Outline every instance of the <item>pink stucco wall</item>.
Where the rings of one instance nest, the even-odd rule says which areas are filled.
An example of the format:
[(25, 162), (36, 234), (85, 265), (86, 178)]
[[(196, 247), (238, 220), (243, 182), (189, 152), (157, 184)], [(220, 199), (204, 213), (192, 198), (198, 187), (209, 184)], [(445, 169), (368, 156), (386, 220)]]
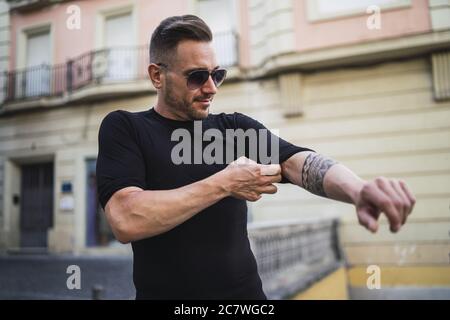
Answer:
[[(137, 1), (123, 0), (82, 0), (80, 1), (71, 1), (34, 11), (28, 14), (18, 13), (13, 13), (11, 17), (11, 25), (10, 70), (16, 67), (16, 57), (17, 38), (19, 33), (22, 29), (42, 23), (51, 22), (53, 29), (53, 53), (53, 64), (63, 63), (69, 59), (90, 51), (94, 49), (95, 45), (95, 32), (97, 15), (102, 11), (135, 3), (135, 7), (138, 26), (137, 45), (143, 45), (148, 44), (151, 33), (161, 20), (168, 16), (180, 14), (184, 14), (188, 12), (188, 1), (182, 0), (170, 0), (170, 2), (163, 0), (141, 0)], [(69, 30), (66, 26), (66, 19), (70, 16), (66, 12), (68, 6), (75, 5), (80, 6), (81, 14), (81, 30)]]
[(369, 15), (364, 12), (360, 15), (334, 18), (335, 19), (313, 22), (309, 22), (307, 16), (306, 0), (294, 0), (294, 15), (296, 39), (296, 46), (297, 50), (302, 51), (346, 44), (369, 41), (386, 38), (391, 38), (427, 32), (431, 31), (431, 24), (428, 5), (428, 0), (412, 0), (412, 7), (381, 11), (381, 30), (370, 30), (365, 26)]
[[(90, 51), (95, 47), (95, 32), (97, 16), (103, 11), (113, 8), (134, 4), (138, 26), (137, 45), (143, 45), (148, 44), (151, 33), (160, 21), (168, 16), (189, 13), (188, 0), (78, 0), (59, 4), (26, 14), (20, 13), (13, 13), (11, 17), (11, 26), (10, 69), (15, 69), (17, 65), (16, 60), (17, 36), (22, 29), (41, 23), (52, 22), (53, 28), (53, 41), (52, 64), (64, 63), (69, 59)], [(382, 12), (382, 30), (368, 30), (366, 26), (367, 14), (363, 13), (357, 16), (339, 17), (332, 20), (309, 22), (306, 13), (306, 0), (292, 0), (294, 5), (294, 18), (297, 50), (302, 51), (387, 38), (401, 37), (410, 34), (429, 32), (431, 27), (428, 5), (428, 0), (412, 0), (412, 7), (392, 10)], [(240, 60), (242, 66), (251, 66), (250, 49), (249, 0), (239, 0), (237, 8), (240, 28), (239, 32)], [(66, 20), (69, 16), (66, 12), (68, 5), (78, 5), (81, 10), (81, 30), (69, 30), (66, 26)]]

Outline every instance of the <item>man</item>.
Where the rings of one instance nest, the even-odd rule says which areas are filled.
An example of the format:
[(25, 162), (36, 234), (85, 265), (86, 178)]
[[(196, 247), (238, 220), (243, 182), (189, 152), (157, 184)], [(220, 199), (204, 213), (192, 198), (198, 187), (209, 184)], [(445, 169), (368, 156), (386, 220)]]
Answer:
[[(372, 232), (377, 232), (377, 221), (381, 211), (388, 217), (391, 232), (397, 232), (405, 222), (415, 203), (415, 199), (404, 182), (380, 177), (372, 181), (364, 181), (344, 166), (309, 149), (293, 145), (273, 135), (267, 141), (271, 154), (279, 156), (269, 164), (261, 164), (260, 156), (253, 157), (253, 161), (241, 161), (255, 148), (259, 150), (265, 144), (246, 142), (245, 157), (230, 163), (225, 161), (176, 162), (174, 158), (178, 144), (174, 136), (175, 132), (194, 134), (200, 122), (202, 134), (211, 129), (224, 134), (223, 140), (216, 136), (222, 146), (231, 143), (226, 138), (226, 130), (266, 130), (262, 124), (240, 113), (215, 115), (209, 113), (210, 105), (227, 72), (218, 66), (211, 43), (212, 37), (209, 27), (198, 17), (188, 15), (166, 18), (155, 30), (151, 38), (149, 75), (157, 93), (157, 104), (148, 111), (133, 113), (122, 111), (111, 112), (103, 121), (99, 133), (99, 152), (97, 166), (99, 198), (116, 238), (123, 243), (131, 242), (134, 254), (134, 281), (137, 291), (136, 299), (165, 299), (176, 298), (199, 299), (265, 299), (255, 260), (248, 241), (246, 225), (247, 210), (246, 201), (258, 201), (263, 194), (274, 194), (277, 190), (275, 183), (290, 182), (320, 196), (354, 204), (359, 222)], [(192, 159), (195, 147), (192, 152), (184, 149), (183, 159)], [(208, 147), (207, 141), (201, 141), (201, 150)]]

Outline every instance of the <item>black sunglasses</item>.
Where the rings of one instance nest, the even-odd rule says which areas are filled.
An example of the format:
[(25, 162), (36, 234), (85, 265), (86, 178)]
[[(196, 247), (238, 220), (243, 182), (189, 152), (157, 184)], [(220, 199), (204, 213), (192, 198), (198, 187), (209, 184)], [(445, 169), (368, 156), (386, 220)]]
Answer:
[[(203, 86), (208, 80), (210, 75), (216, 87), (218, 87), (222, 84), (225, 79), (227, 74), (227, 69), (222, 69), (217, 69), (210, 72), (207, 70), (195, 70), (189, 73), (185, 76), (187, 80), (187, 87), (191, 90), (195, 90)], [(167, 68), (169, 66), (163, 63), (158, 63), (157, 65)]]

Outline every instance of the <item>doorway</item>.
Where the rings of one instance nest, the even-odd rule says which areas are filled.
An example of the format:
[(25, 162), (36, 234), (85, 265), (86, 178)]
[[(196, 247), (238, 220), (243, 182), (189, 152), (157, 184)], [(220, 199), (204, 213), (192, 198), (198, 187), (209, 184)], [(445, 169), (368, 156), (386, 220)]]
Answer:
[(53, 227), (53, 207), (54, 175), (53, 162), (48, 163), (28, 164), (21, 166), (21, 194), (20, 207), (20, 245), (22, 248), (27, 247), (38, 247), (45, 248), (48, 246), (47, 239), (47, 233), (49, 228)]

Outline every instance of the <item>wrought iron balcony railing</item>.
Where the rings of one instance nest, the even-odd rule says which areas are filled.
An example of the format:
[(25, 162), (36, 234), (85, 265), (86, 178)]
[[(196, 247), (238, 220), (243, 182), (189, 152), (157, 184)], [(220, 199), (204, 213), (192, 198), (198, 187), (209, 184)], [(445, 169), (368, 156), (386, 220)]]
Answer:
[[(138, 47), (118, 47), (92, 51), (62, 64), (54, 65), (43, 65), (7, 72), (0, 74), (0, 85), (3, 89), (0, 95), (0, 103), (40, 98), (61, 96), (90, 85), (135, 81), (147, 78), (148, 52), (148, 46), (140, 46)], [(215, 34), (214, 46), (216, 50), (218, 61), (221, 66), (230, 67), (238, 64), (237, 34), (231, 32)]]

